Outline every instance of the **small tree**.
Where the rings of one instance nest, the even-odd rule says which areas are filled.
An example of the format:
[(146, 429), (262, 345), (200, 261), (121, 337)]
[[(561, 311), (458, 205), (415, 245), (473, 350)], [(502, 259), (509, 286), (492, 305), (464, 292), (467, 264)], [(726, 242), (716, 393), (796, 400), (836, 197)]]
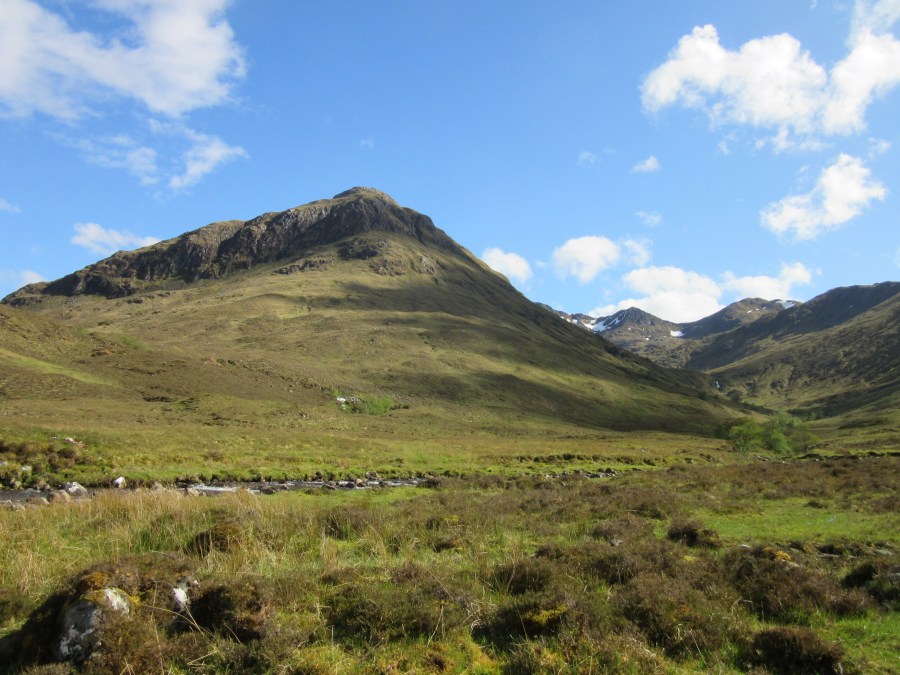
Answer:
[(748, 419), (740, 423), (733, 425), (729, 430), (727, 436), (728, 440), (732, 443), (734, 449), (743, 454), (747, 454), (763, 447), (763, 427), (754, 420)]

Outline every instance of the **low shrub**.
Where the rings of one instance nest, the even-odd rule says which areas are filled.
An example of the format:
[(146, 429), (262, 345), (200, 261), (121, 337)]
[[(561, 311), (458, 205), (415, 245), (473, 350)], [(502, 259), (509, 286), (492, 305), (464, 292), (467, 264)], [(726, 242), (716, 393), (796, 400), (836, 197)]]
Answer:
[(797, 627), (776, 627), (761, 631), (754, 637), (750, 647), (749, 660), (754, 665), (763, 667), (776, 674), (815, 673), (822, 675), (842, 675), (845, 671), (842, 664), (843, 652), (839, 645), (822, 640), (815, 632), (807, 628)]
[(667, 531), (667, 538), (672, 541), (683, 544), (690, 547), (711, 548), (719, 548), (721, 544), (718, 534), (712, 530), (704, 527), (698, 520), (677, 520), (672, 522)]
[(194, 536), (186, 547), (186, 552), (200, 556), (206, 556), (214, 551), (225, 552), (235, 551), (243, 545), (245, 537), (244, 528), (237, 521), (229, 520), (218, 523)]
[(727, 552), (721, 562), (723, 575), (762, 619), (802, 624), (807, 622), (811, 614), (818, 610), (828, 611), (841, 616), (859, 614), (867, 609), (867, 601), (862, 593), (845, 591), (830, 577), (820, 572), (804, 568), (793, 562), (788, 553), (769, 547), (758, 547), (751, 549), (738, 548)]
[(652, 536), (654, 526), (646, 519), (630, 513), (616, 518), (605, 519), (596, 523), (590, 534), (597, 539), (604, 539), (613, 544), (621, 543), (627, 541)]
[(900, 565), (880, 559), (863, 562), (852, 569), (842, 580), (842, 587), (852, 589), (860, 589), (866, 592), (873, 598), (887, 609), (893, 611), (900, 610)]
[(258, 581), (236, 579), (227, 584), (214, 583), (200, 588), (191, 606), (191, 615), (198, 627), (243, 642), (258, 639), (262, 636), (270, 604), (265, 588)]
[(636, 577), (619, 590), (614, 602), (620, 609), (623, 615), (635, 624), (651, 643), (662, 647), (668, 654), (681, 655), (692, 653), (705, 653), (722, 647), (730, 637), (731, 618), (721, 606), (710, 600), (706, 593), (692, 587), (682, 579), (674, 579), (653, 574), (644, 574)]
[(474, 632), (477, 638), (487, 639), (496, 645), (507, 648), (519, 640), (553, 635), (558, 632), (571, 607), (563, 594), (557, 591), (535, 592), (530, 591), (503, 600)]
[(361, 641), (372, 645), (387, 641), (409, 638), (428, 638), (434, 635), (441, 635), (449, 628), (461, 624), (463, 600), (461, 594), (450, 592), (445, 582), (431, 576), (418, 576), (414, 579), (399, 574), (391, 583), (361, 581), (337, 588), (327, 597), (326, 619), (334, 628), (336, 638), (352, 643)]
[(553, 562), (545, 558), (523, 558), (494, 567), (490, 581), (496, 590), (515, 595), (520, 595), (527, 592), (542, 591), (547, 587), (556, 575), (560, 574), (562, 570)]

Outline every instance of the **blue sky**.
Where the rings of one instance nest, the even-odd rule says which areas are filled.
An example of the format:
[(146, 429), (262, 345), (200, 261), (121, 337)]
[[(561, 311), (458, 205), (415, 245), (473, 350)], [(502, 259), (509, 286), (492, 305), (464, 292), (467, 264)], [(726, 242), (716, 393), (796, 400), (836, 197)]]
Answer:
[(0, 0), (0, 296), (34, 280), (58, 278), (120, 249), (136, 248), (222, 219), (245, 219), (330, 196), (356, 185), (374, 186), (433, 218), (438, 226), (501, 272), (530, 298), (570, 312), (605, 314), (632, 304), (676, 322), (697, 319), (740, 297), (808, 299), (835, 286), (873, 283), (900, 277), (900, 39), (900, 0), (565, 2), (319, 2), (287, 0)]

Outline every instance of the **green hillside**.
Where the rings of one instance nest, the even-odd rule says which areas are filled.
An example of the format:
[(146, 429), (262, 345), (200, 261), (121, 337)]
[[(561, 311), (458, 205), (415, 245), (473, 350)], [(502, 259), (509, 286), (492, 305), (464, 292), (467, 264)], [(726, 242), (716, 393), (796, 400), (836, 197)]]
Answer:
[[(186, 470), (201, 457), (224, 472), (234, 465), (294, 471), (338, 461), (363, 468), (416, 454), (416, 466), (452, 464), (467, 449), (515, 438), (527, 443), (565, 442), (582, 448), (619, 432), (640, 431), (707, 434), (731, 414), (702, 375), (662, 368), (565, 323), (531, 302), (420, 215), (373, 191), (361, 190), (292, 210), (293, 226), (283, 226), (286, 214), (269, 214), (241, 226), (217, 224), (137, 252), (119, 254), (57, 282), (29, 287), (8, 298), (4, 325), (21, 325), (41, 336), (23, 340), (6, 328), (0, 334), (5, 434), (46, 431), (93, 436), (98, 447), (130, 448), (132, 462), (148, 471), (164, 455), (166, 473)], [(203, 257), (185, 254), (185, 237), (204, 243)], [(359, 403), (341, 406), (337, 397), (358, 399)]]

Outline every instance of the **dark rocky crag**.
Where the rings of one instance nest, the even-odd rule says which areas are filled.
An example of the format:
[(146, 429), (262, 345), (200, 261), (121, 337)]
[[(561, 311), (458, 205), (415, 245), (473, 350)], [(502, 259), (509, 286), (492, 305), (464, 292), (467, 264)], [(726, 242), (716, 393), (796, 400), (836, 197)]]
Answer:
[[(357, 187), (341, 193), (330, 199), (317, 201), (278, 213), (266, 213), (248, 221), (226, 221), (214, 223), (177, 237), (134, 251), (122, 251), (55, 281), (31, 284), (6, 297), (3, 302), (13, 305), (27, 304), (40, 296), (100, 295), (109, 298), (123, 297), (169, 283), (189, 283), (205, 279), (216, 279), (235, 271), (249, 269), (254, 265), (294, 259), (303, 251), (374, 230), (405, 235), (446, 251), (462, 253), (462, 249), (426, 216), (411, 209), (399, 206), (389, 195), (371, 188)], [(349, 249), (347, 255), (363, 255)]]

